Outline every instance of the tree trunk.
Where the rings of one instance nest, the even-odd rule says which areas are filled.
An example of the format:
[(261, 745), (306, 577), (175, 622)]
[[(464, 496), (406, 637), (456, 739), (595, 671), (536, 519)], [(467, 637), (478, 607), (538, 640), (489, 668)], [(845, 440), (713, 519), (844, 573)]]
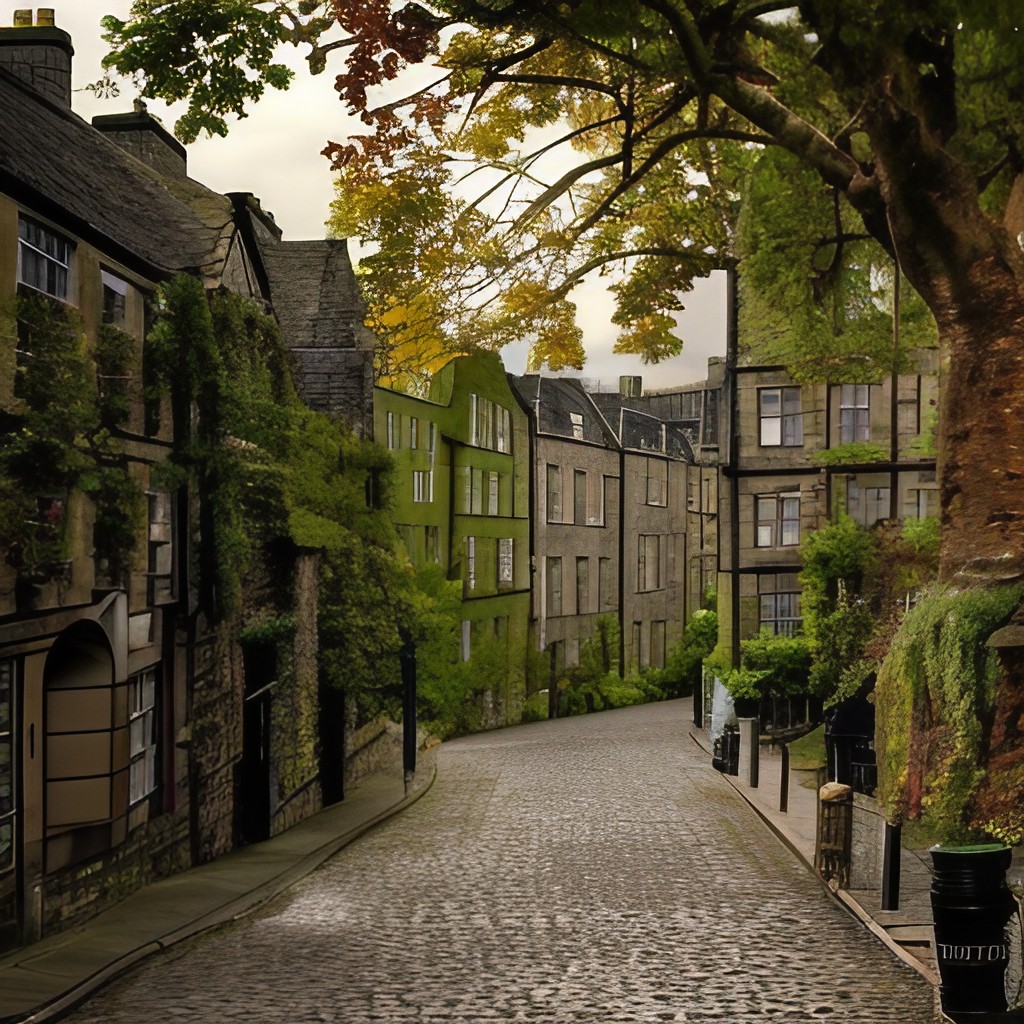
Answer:
[(945, 358), (941, 379), (938, 448), (942, 514), (941, 576), (965, 585), (1024, 577), (1024, 290), (1024, 260), (1015, 238), (982, 211), (973, 174), (910, 114), (887, 96), (870, 111), (869, 133), (880, 158), (875, 168), (885, 205), (892, 243), (902, 270), (934, 313)]

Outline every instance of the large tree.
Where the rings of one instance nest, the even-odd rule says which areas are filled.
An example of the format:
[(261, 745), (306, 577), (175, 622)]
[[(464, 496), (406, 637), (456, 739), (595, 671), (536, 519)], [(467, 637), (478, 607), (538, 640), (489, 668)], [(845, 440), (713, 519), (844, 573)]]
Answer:
[[(552, 366), (579, 363), (582, 353), (572, 324), (571, 287), (586, 274), (617, 265), (626, 270), (616, 285), (620, 347), (656, 360), (679, 351), (672, 316), (693, 277), (738, 257), (735, 223), (748, 178), (771, 153), (779, 189), (805, 189), (808, 220), (827, 202), (831, 215), (817, 238), (806, 240), (811, 297), (824, 301), (838, 268), (893, 261), (934, 317), (946, 356), (939, 433), (945, 578), (983, 581), (1024, 575), (1024, 305), (1020, 235), (1024, 228), (1024, 34), (1009, 0), (807, 0), (795, 7), (778, 0), (505, 0), (432, 0), (431, 4), (300, 0), (136, 0), (130, 21), (105, 20), (116, 69), (138, 73), (148, 94), (193, 102), (181, 126), (187, 134), (224, 130), (224, 118), (288, 77), (271, 59), (275, 42), (307, 43), (312, 71), (322, 70), (336, 50), (344, 59), (334, 87), (368, 127), (367, 134), (325, 147), (342, 178), (337, 225), (379, 244), (367, 264), (377, 296), (402, 312), (392, 317), (408, 344), (422, 320), (442, 345), (497, 344), (529, 329)], [(400, 78), (409, 64), (435, 65), (437, 79), (375, 106), (375, 87)], [(849, 256), (867, 238), (876, 255)]]

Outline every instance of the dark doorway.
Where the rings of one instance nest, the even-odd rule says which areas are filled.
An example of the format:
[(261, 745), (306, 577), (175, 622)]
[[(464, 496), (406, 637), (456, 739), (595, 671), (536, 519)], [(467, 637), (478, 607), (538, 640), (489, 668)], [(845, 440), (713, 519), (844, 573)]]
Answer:
[(320, 749), (319, 772), (323, 805), (326, 806), (340, 801), (344, 798), (345, 724), (345, 699), (343, 691), (331, 686), (321, 684), (319, 692), (319, 731)]
[(272, 644), (259, 643), (244, 645), (245, 696), (243, 711), (243, 748), (239, 771), (239, 838), (242, 843), (258, 842), (269, 837), (271, 813), (270, 786), (270, 742), (272, 695), (276, 682), (276, 649)]

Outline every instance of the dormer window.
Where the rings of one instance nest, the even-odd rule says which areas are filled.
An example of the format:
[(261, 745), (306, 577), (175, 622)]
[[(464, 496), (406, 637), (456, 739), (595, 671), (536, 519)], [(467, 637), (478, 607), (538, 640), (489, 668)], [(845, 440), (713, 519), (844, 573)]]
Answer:
[(42, 225), (23, 217), (19, 217), (18, 281), (29, 287), (63, 301), (68, 301), (71, 271), (72, 244), (66, 239)]
[(571, 412), (569, 414), (572, 430), (572, 435), (574, 439), (584, 439), (584, 414)]

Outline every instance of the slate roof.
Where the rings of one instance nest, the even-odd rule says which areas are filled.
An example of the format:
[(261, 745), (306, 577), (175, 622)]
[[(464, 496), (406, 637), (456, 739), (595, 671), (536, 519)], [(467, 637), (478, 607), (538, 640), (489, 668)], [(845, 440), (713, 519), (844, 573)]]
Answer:
[(354, 275), (345, 239), (285, 242), (262, 246), (261, 250), (270, 286), (270, 299), (290, 348), (370, 348), (369, 332), (364, 326), (365, 309)]
[(10, 73), (0, 68), (0, 188), (17, 201), (73, 231), (77, 235), (144, 273), (168, 274), (198, 267), (208, 277), (215, 276), (226, 254), (233, 227), (231, 201), (186, 177), (162, 177), (128, 154), (76, 114), (40, 96)]
[(529, 374), (518, 377), (510, 374), (510, 381), (524, 403), (538, 418), (537, 429), (539, 433), (568, 437), (574, 437), (574, 427), (570, 414), (577, 413), (583, 416), (583, 439), (603, 445), (617, 446), (617, 440), (614, 433), (578, 379), (571, 377), (547, 377), (534, 374)]
[(645, 400), (625, 397), (612, 393), (595, 393), (590, 396), (616, 432), (623, 447), (631, 449), (664, 452), (670, 456), (689, 462), (693, 462), (693, 449), (686, 423), (664, 420), (643, 407)]

